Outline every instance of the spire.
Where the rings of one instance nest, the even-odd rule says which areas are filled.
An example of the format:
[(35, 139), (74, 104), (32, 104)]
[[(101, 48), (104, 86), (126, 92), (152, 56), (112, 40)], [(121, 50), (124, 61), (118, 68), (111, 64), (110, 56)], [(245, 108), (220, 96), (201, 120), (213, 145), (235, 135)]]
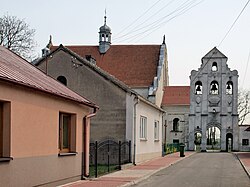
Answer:
[(110, 27), (108, 27), (106, 23), (107, 19), (106, 13), (106, 9), (105, 8), (104, 24), (104, 25), (100, 27), (99, 32), (99, 50), (101, 54), (102, 54), (106, 53), (109, 48), (110, 48), (111, 40), (111, 31)]
[(161, 44), (165, 44), (165, 34), (163, 37), (163, 43)]
[(106, 17), (107, 19), (106, 13), (106, 9), (105, 7), (105, 12), (104, 21), (104, 25), (106, 25)]
[(50, 35), (50, 38), (48, 44), (45, 46), (49, 49), (53, 46), (52, 41), (52, 35)]
[(50, 52), (51, 47), (53, 46), (52, 41), (52, 35), (50, 35), (50, 38), (48, 43), (45, 48), (42, 49), (42, 56), (45, 56), (49, 54)]

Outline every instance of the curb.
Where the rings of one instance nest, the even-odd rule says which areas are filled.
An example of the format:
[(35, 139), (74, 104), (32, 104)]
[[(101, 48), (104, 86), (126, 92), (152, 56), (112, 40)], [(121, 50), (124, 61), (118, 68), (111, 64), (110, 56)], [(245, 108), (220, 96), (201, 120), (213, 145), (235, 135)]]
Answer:
[(239, 161), (247, 175), (248, 175), (248, 176), (250, 180), (250, 174), (246, 168), (246, 167), (242, 161), (240, 159), (236, 153), (233, 153)]
[(195, 154), (197, 153), (195, 152), (187, 156), (183, 157), (181, 158), (183, 159), (180, 159), (168, 165), (169, 166), (164, 166), (156, 170), (155, 170), (148, 174), (142, 177), (127, 183), (119, 186), (117, 187), (126, 187), (131, 186), (137, 184), (142, 181), (147, 179), (151, 176), (160, 171), (173, 165)]

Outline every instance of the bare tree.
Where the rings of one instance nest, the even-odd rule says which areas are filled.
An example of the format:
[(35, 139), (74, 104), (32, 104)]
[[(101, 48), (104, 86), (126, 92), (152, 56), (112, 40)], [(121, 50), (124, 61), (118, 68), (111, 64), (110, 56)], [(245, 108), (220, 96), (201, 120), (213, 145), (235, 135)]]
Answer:
[(35, 44), (34, 39), (35, 31), (34, 29), (30, 29), (28, 24), (23, 20), (19, 19), (18, 18), (14, 16), (4, 15), (4, 16), (0, 18), (0, 45), (4, 46), (9, 49), (26, 59), (30, 59), (33, 51), (34, 51)]
[(250, 91), (248, 90), (241, 89), (240, 91), (239, 89), (238, 98), (238, 105), (239, 121), (239, 125), (242, 125), (244, 122), (246, 118), (250, 113)]

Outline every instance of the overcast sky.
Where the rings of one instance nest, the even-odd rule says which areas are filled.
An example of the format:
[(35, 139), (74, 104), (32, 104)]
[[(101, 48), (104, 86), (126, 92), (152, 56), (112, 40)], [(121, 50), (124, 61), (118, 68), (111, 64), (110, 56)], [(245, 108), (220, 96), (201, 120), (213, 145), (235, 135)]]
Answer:
[(223, 42), (219, 44), (248, 0), (128, 0), (124, 1), (114, 0), (93, 0), (89, 1), (79, 0), (74, 0), (70, 1), (64, 0), (57, 1), (53, 0), (47, 0), (39, 1), (29, 0), (23, 1), (17, 0), (1, 1), (0, 12), (1, 16), (7, 13), (23, 19), (36, 31), (35, 39), (38, 45), (36, 51), (41, 55), (40, 51), (47, 43), (49, 39), (49, 35), (52, 35), (52, 40), (54, 45), (98, 45), (98, 35), (99, 27), (103, 24), (103, 20), (105, 9), (107, 10), (107, 24), (112, 30), (112, 44), (161, 44), (163, 35), (166, 35), (166, 42), (168, 53), (170, 85), (189, 85), (189, 76), (192, 69), (198, 69), (201, 64), (201, 58), (215, 46), (228, 57), (228, 64), (231, 70), (237, 69), (239, 73), (239, 86), (250, 89), (250, 62), (247, 68), (248, 59), (250, 51), (250, 5), (248, 5), (233, 28)]

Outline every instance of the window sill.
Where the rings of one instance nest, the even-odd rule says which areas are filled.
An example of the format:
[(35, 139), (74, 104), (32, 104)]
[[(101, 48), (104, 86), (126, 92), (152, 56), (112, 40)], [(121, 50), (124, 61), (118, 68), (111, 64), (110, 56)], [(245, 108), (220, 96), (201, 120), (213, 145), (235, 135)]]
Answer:
[(0, 162), (8, 162), (12, 160), (14, 159), (11, 157), (0, 157)]
[(145, 138), (140, 138), (140, 141), (147, 141), (147, 139)]
[(159, 139), (155, 139), (154, 142), (159, 142), (160, 140)]
[(74, 156), (79, 153), (75, 152), (70, 152), (68, 153), (59, 153), (58, 155), (59, 157), (70, 156)]

